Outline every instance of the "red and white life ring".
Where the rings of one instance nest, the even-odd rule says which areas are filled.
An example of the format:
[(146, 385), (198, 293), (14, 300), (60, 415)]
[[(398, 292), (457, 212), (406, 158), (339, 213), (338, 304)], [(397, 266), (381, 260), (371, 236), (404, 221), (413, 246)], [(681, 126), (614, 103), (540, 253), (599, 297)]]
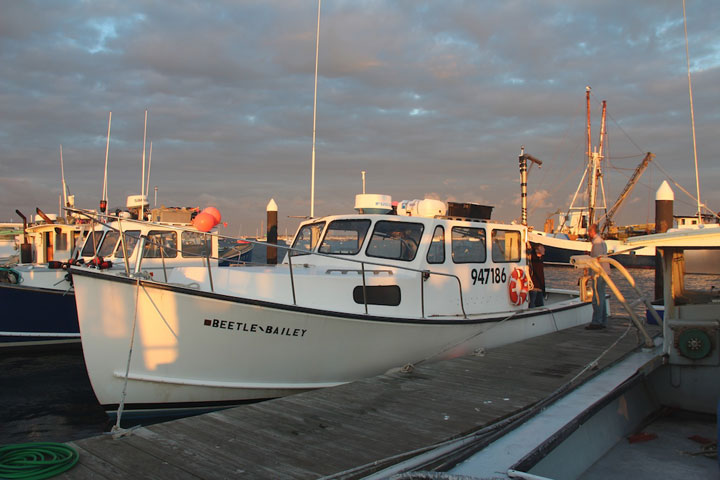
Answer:
[(519, 306), (525, 303), (528, 299), (529, 285), (528, 277), (524, 270), (520, 268), (514, 268), (510, 276), (510, 280), (508, 284), (510, 301), (513, 305)]

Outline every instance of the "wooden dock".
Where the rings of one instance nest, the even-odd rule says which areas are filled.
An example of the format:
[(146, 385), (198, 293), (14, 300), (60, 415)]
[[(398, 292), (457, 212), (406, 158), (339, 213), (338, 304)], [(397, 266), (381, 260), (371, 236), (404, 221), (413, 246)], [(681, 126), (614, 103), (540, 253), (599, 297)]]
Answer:
[[(372, 473), (372, 469), (352, 472), (348, 470), (463, 435), (516, 413), (546, 397), (574, 377), (603, 352), (608, 351), (598, 362), (600, 370), (632, 352), (640, 342), (634, 330), (609, 349), (627, 329), (628, 319), (611, 319), (612, 327), (602, 331), (590, 331), (578, 327), (490, 350), (480, 355), (414, 366), (409, 372), (394, 372), (344, 385), (139, 428), (129, 435), (117, 438), (107, 434), (69, 443), (80, 452), (79, 464), (58, 478), (75, 479), (106, 478), (211, 479), (230, 478), (307, 479), (328, 476), (335, 478), (358, 478)], [(598, 370), (588, 370), (583, 377), (592, 376)]]

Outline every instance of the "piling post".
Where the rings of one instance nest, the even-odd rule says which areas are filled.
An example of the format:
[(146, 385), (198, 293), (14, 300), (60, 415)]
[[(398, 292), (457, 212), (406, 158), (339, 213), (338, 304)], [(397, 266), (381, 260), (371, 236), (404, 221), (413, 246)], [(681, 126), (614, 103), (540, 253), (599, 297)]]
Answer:
[[(656, 193), (655, 206), (655, 233), (664, 233), (673, 226), (673, 213), (674, 193), (667, 181), (663, 181)], [(655, 259), (655, 288), (654, 295), (655, 299), (659, 299), (663, 298), (663, 277), (661, 253), (656, 250)]]
[[(271, 199), (266, 208), (267, 218), (267, 244), (277, 245), (277, 229), (278, 207), (274, 199)], [(277, 265), (277, 247), (267, 245), (267, 263), (273, 265)]]

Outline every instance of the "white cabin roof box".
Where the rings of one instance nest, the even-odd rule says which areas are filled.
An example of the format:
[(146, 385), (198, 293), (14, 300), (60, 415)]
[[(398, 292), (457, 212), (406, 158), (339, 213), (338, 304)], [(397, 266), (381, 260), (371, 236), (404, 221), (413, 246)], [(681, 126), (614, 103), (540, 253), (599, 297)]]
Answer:
[(385, 214), (392, 211), (392, 199), (390, 195), (372, 194), (357, 194), (355, 198), (355, 210), (362, 214)]
[(440, 200), (432, 199), (416, 199), (412, 200), (402, 200), (398, 205), (397, 211), (398, 215), (409, 216), (414, 216), (432, 218), (436, 216), (444, 216), (447, 212), (446, 204)]
[(150, 205), (147, 199), (147, 196), (143, 195), (131, 195), (127, 197), (126, 206), (128, 208), (139, 208), (144, 205), (146, 207)]

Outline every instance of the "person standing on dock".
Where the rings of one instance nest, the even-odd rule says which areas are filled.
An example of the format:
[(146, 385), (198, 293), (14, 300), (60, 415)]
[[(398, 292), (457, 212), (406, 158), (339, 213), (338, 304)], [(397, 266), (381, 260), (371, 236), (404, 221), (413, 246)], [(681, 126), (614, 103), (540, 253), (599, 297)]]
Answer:
[[(584, 328), (592, 330), (606, 329), (607, 325), (606, 299), (605, 297), (606, 285), (605, 281), (601, 275), (595, 274), (592, 282), (593, 288), (593, 295), (592, 300), (593, 314), (591, 323)], [(605, 242), (598, 232), (598, 225), (595, 223), (588, 228), (588, 234), (592, 244), (590, 254), (591, 257), (598, 257), (607, 255), (607, 246)], [(602, 268), (609, 274), (609, 265), (605, 263), (601, 263)]]
[(531, 244), (529, 249), (530, 257), (530, 277), (532, 281), (533, 287), (529, 294), (530, 297), (529, 308), (544, 306), (545, 283), (543, 257), (545, 252), (544, 246), (540, 244)]

